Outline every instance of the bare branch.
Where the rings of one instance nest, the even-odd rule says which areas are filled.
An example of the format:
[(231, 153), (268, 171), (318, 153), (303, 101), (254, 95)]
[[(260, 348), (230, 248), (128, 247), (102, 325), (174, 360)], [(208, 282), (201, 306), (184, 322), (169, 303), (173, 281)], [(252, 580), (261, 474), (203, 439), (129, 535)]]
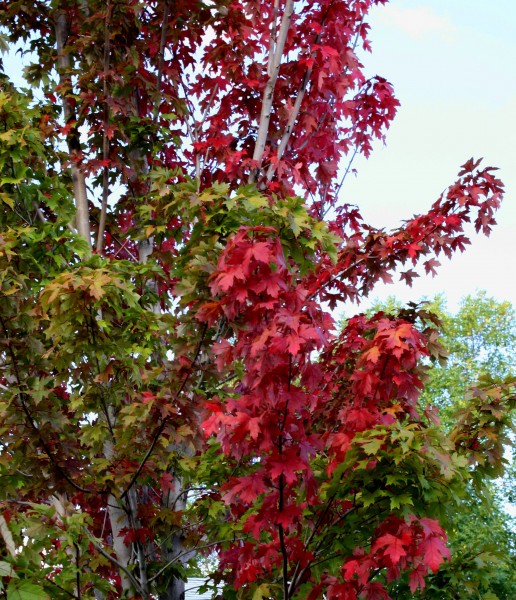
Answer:
[(142, 591), (139, 583), (129, 570), (123, 565), (114, 557), (107, 552), (97, 543), (96, 539), (90, 531), (85, 527), (84, 530), (88, 536), (92, 544), (99, 553), (106, 558), (121, 570), (132, 584), (134, 588), (138, 593), (142, 593)]
[(104, 102), (103, 161), (104, 163), (103, 172), (102, 200), (97, 239), (96, 249), (99, 254), (103, 247), (107, 210), (107, 202), (109, 194), (108, 166), (109, 152), (109, 141), (107, 129), (109, 122), (109, 114), (108, 91), (107, 79), (109, 70), (110, 48), (110, 30), (109, 30), (111, 14), (111, 1), (107, 0), (106, 7), (106, 12), (104, 28), (104, 44), (103, 67), (103, 92)]
[[(287, 0), (275, 46), (274, 54), (269, 56), (268, 72), (269, 78), (264, 90), (257, 139), (253, 155), (253, 159), (260, 167), (262, 161), (267, 139), (274, 95), (274, 91), (280, 68), (285, 44), (293, 13), (293, 0)], [(249, 182), (255, 182), (260, 169), (259, 167), (250, 174)], [(271, 39), (275, 34), (275, 24), (271, 29)]]
[[(182, 552), (178, 554), (171, 560), (166, 564), (154, 575), (149, 579), (149, 583), (151, 583), (158, 579), (159, 576), (180, 559), (185, 556), (193, 550), (191, 549)], [(228, 540), (219, 540), (215, 542), (209, 543), (204, 545), (196, 546), (193, 549), (197, 551), (204, 550), (223, 543), (228, 541), (231, 542), (236, 542), (245, 540), (246, 538), (242, 537), (240, 538), (232, 538)]]
[[(84, 237), (91, 248), (91, 242), (89, 220), (89, 211), (85, 177), (75, 159), (75, 155), (80, 154), (81, 148), (76, 128), (68, 136), (67, 141), (71, 159), (71, 170), (76, 210), (76, 225), (78, 233)], [(68, 26), (67, 17), (64, 11), (58, 11), (56, 14), (55, 29), (58, 58), (58, 67), (61, 84), (65, 90), (71, 87), (70, 71), (71, 67), (70, 55), (65, 50), (68, 34)], [(63, 99), (63, 110), (66, 123), (72, 123), (75, 119), (75, 113), (65, 93)]]

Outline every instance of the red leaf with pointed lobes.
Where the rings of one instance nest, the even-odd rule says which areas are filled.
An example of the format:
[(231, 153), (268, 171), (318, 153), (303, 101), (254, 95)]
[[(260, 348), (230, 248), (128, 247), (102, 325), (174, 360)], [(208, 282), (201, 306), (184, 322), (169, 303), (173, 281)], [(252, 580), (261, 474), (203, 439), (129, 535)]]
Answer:
[(426, 565), (434, 572), (436, 572), (445, 559), (450, 559), (450, 552), (442, 538), (434, 535), (428, 538), (419, 546), (418, 550), (422, 554), (424, 563)]
[(123, 541), (126, 546), (129, 546), (133, 543), (138, 541), (143, 544), (152, 540), (153, 538), (153, 532), (149, 528), (145, 527), (135, 528), (136, 529), (125, 528), (121, 529), (119, 533), (119, 537), (123, 537)]
[(367, 600), (391, 600), (391, 598), (387, 592), (382, 584), (378, 582), (368, 582), (364, 587), (361, 596)]
[(410, 258), (411, 258), (414, 265), (417, 263), (417, 259), (419, 255), (423, 248), (420, 244), (414, 242), (409, 244), (407, 248), (407, 252)]
[(161, 475), (160, 482), (160, 486), (163, 493), (166, 493), (170, 491), (174, 491), (175, 488), (174, 479), (171, 473), (166, 472)]
[(236, 280), (244, 281), (246, 276), (241, 266), (235, 266), (230, 269), (224, 271), (220, 273), (216, 276), (214, 281), (211, 286), (214, 294), (217, 294), (221, 292), (227, 292), (234, 284)]
[(253, 244), (249, 251), (251, 254), (257, 261), (268, 264), (270, 263), (273, 257), (270, 246), (269, 242), (258, 242)]
[(262, 474), (253, 474), (237, 480), (231, 481), (225, 487), (230, 488), (224, 493), (223, 498), (224, 502), (229, 505), (235, 502), (238, 497), (242, 502), (247, 504), (253, 502), (254, 500), (268, 489), (266, 485)]
[(374, 365), (377, 363), (381, 355), (380, 349), (376, 346), (372, 346), (372, 347), (365, 351), (360, 358), (360, 362), (368, 362)]
[(419, 588), (422, 592), (426, 586), (425, 577), (428, 573), (428, 567), (421, 565), (409, 573), (409, 587), (413, 595)]
[(302, 513), (302, 508), (294, 504), (290, 504), (282, 508), (283, 509), (275, 516), (275, 523), (281, 526), (287, 531), (297, 522)]
[(437, 260), (432, 258), (424, 262), (424, 266), (426, 274), (432, 274), (434, 277), (437, 273), (436, 268), (440, 266), (440, 264)]
[(297, 455), (297, 450), (294, 448), (288, 448), (280, 457), (266, 461), (266, 467), (269, 474), (273, 481), (278, 481), (281, 476), (283, 476), (287, 484), (293, 484), (297, 482), (299, 477), (299, 473), (303, 473), (309, 469), (307, 462)]
[(408, 270), (400, 273), (400, 279), (401, 281), (405, 281), (409, 287), (412, 287), (412, 282), (414, 278), (419, 277), (418, 273), (411, 269)]
[(388, 557), (392, 565), (398, 564), (401, 558), (407, 555), (406, 547), (411, 542), (411, 536), (404, 540), (390, 534), (385, 534), (376, 540), (372, 548), (372, 552), (375, 552), (379, 549), (383, 549), (383, 554)]

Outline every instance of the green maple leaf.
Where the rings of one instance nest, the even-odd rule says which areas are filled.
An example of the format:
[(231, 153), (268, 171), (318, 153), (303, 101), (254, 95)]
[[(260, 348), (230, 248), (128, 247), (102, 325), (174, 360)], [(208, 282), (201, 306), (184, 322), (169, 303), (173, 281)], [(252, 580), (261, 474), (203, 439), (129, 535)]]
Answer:
[(7, 589), (7, 600), (50, 600), (49, 596), (41, 586), (25, 581), (14, 579), (10, 583)]

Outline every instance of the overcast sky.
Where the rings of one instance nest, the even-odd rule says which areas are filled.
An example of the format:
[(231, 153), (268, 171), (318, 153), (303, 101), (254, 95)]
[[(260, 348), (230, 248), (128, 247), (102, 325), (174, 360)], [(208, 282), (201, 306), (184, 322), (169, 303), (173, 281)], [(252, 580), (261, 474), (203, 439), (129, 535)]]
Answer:
[(481, 289), (502, 300), (509, 300), (516, 305), (516, 0), (392, 0), (388, 5), (376, 7), (370, 20), (373, 52), (363, 58), (369, 74), (383, 75), (394, 85), (401, 107), (387, 137), (386, 146), (377, 148), (369, 160), (357, 160), (358, 175), (345, 182), (345, 200), (359, 205), (366, 220), (379, 227), (392, 227), (413, 214), (424, 212), (447, 186), (454, 182), (460, 166), (471, 157), (484, 157), (486, 164), (499, 167), (499, 175), (506, 185), (506, 197), (497, 217), (498, 224), (489, 238), (473, 235), (472, 243), (463, 255), (456, 254), (450, 262), (445, 258), (436, 278), (422, 277), (414, 281), (412, 289), (400, 284), (377, 288), (381, 298), (393, 293), (407, 300), (444, 292), (453, 310), (461, 297)]

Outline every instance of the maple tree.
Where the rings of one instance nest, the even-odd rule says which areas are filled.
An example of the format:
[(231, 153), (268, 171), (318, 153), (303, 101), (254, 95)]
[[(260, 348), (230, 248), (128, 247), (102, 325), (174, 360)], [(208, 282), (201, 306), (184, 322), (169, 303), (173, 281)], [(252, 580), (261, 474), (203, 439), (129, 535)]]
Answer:
[(429, 211), (388, 232), (366, 225), (357, 208), (342, 203), (339, 193), (354, 154), (369, 154), (373, 140), (382, 138), (398, 107), (391, 85), (381, 77), (365, 78), (357, 49), (368, 48), (366, 14), (379, 0), (157, 2), (125, 0), (16, 0), (0, 4), (3, 45), (27, 53), (26, 81), (32, 88), (18, 90), (4, 73), (0, 84), (1, 282), (0, 422), (2, 495), (0, 576), (7, 598), (181, 598), (189, 561), (202, 552), (216, 551), (218, 563), (211, 578), (226, 598), (388, 598), (387, 585), (405, 574), (414, 593), (450, 554), (438, 516), (447, 497), (451, 501), (473, 472), (498, 468), (514, 398), (511, 384), (480, 387), (450, 437), (438, 432), (432, 411), (418, 405), (427, 359), (441, 354), (431, 316), (423, 310), (410, 309), (395, 317), (356, 315), (339, 335), (327, 307), (360, 298), (397, 271), (409, 285), (418, 267), (433, 274), (440, 254), (448, 256), (468, 243), (464, 228), (469, 221), (488, 235), (503, 189), (492, 170), (471, 159)]
[[(487, 477), (468, 483), (458, 503), (449, 503), (449, 513), (442, 522), (448, 536), (451, 558), (438, 572), (430, 575), (423, 590), (416, 597), (410, 591), (406, 578), (393, 583), (393, 596), (397, 598), (468, 598), (472, 595), (502, 600), (514, 597), (516, 591), (514, 541), (514, 518), (507, 511), (507, 502), (512, 502), (511, 486), (513, 479), (514, 457), (502, 477), (494, 481)], [(426, 302), (426, 308), (440, 319), (441, 342), (448, 352), (446, 362), (432, 364), (419, 401), (424, 405), (433, 405), (439, 407), (440, 427), (445, 433), (454, 429), (457, 412), (467, 408), (468, 391), (482, 377), (501, 382), (514, 380), (516, 340), (515, 311), (509, 302), (502, 302), (490, 297), (484, 291), (462, 299), (455, 313), (447, 310), (445, 296), (440, 295)], [(405, 307), (397, 298), (391, 297), (385, 302), (375, 302), (367, 314), (374, 314), (381, 310), (396, 316)], [(508, 462), (510, 454), (506, 446), (505, 453)]]

